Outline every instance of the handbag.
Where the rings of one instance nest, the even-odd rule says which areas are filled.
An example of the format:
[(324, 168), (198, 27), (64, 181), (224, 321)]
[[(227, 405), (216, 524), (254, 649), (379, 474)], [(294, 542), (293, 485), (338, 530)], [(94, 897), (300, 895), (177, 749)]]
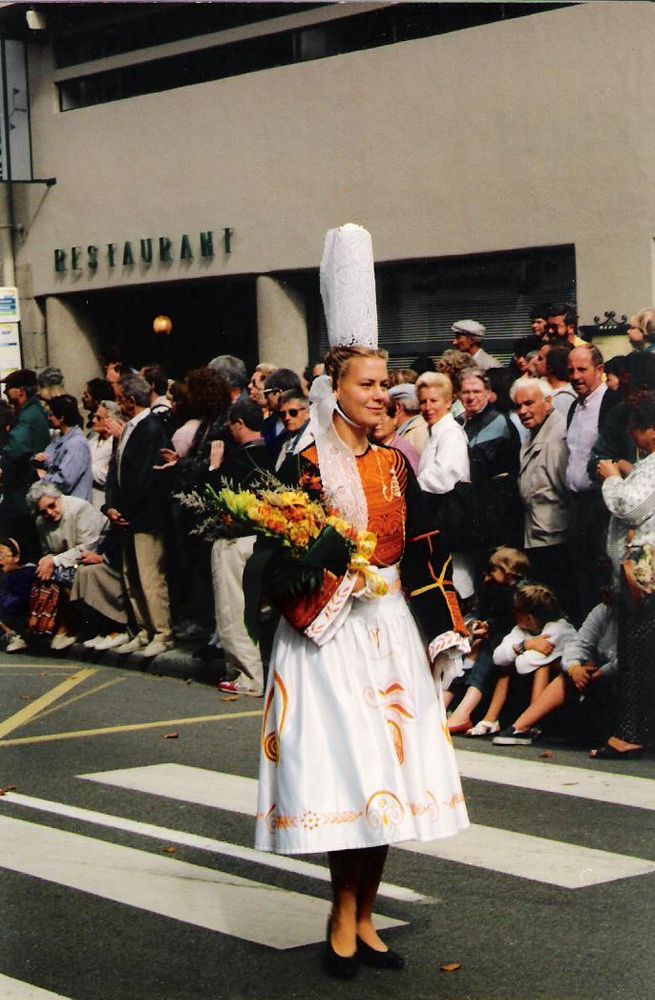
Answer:
[(50, 635), (54, 633), (61, 592), (61, 586), (57, 583), (52, 581), (42, 582), (34, 582), (30, 592), (27, 631), (35, 635)]

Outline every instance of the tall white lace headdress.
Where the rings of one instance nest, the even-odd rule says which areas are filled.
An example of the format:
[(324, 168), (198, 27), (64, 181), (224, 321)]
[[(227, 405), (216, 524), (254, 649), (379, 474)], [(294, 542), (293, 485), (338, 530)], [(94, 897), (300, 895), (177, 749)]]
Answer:
[[(371, 236), (368, 231), (354, 224), (347, 224), (337, 229), (331, 229), (326, 234), (320, 270), (320, 285), (327, 325), (330, 347), (361, 345), (377, 349), (378, 339), (374, 268)], [(313, 382), (310, 397), (312, 403), (310, 420), (314, 435), (323, 488), (331, 503), (359, 530), (367, 527), (367, 504), (353, 453), (334, 430), (333, 417), (336, 401), (329, 376), (321, 376)]]

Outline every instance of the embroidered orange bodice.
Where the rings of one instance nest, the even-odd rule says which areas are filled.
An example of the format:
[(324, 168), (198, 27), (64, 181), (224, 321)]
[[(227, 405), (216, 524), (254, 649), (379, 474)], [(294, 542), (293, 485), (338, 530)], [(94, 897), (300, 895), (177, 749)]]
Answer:
[[(376, 535), (377, 543), (371, 562), (377, 566), (391, 566), (398, 562), (404, 551), (406, 511), (405, 495), (407, 486), (407, 471), (404, 459), (396, 450), (372, 446), (361, 456), (357, 457), (356, 461), (368, 508), (368, 529)], [(300, 485), (320, 490), (320, 480), (318, 475), (316, 450), (312, 444), (303, 454), (303, 458), (316, 470), (312, 480), (312, 472), (306, 469)]]

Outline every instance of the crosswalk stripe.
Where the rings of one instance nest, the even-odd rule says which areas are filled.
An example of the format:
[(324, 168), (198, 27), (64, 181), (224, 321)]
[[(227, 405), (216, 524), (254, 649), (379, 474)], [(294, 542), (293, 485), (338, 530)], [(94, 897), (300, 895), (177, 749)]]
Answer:
[(655, 862), (543, 838), (480, 825), (473, 825), (453, 839), (417, 843), (413, 842), (395, 845), (404, 851), (483, 868), (502, 873), (569, 889), (582, 888), (615, 880), (647, 874), (655, 871)]
[[(326, 919), (329, 911), (328, 901), (170, 858), (0, 815), (0, 839), (3, 844), (0, 866), (21, 873), (214, 931), (278, 949), (288, 949), (324, 940)], [(376, 915), (376, 925), (385, 928), (402, 925), (402, 921)]]
[(460, 773), (463, 777), (491, 782), (499, 784), (587, 799), (640, 809), (655, 810), (655, 780), (626, 775), (611, 774), (600, 770), (559, 765), (544, 761), (524, 761), (513, 756), (457, 750), (456, 754)]
[(51, 992), (32, 985), (28, 983), (0, 974), (0, 997), (4, 1000), (70, 1000), (61, 994)]
[[(426, 845), (397, 845), (413, 851), (566, 888), (576, 888), (655, 871), (655, 864), (646, 860), (495, 828), (474, 825), (466, 832), (452, 839), (430, 842)], [(84, 779), (192, 803), (249, 815), (256, 815), (257, 780), (188, 766), (170, 763), (81, 775)], [(576, 776), (578, 769), (564, 769)]]
[[(115, 829), (161, 840), (171, 844), (178, 844), (247, 861), (294, 874), (330, 882), (329, 870), (323, 866), (306, 862), (290, 857), (272, 854), (235, 844), (117, 816), (11, 792), (7, 792), (1, 801), (15, 805), (90, 823), (107, 828)], [(423, 904), (435, 902), (434, 898), (423, 895), (409, 888), (384, 882), (380, 886), (378, 895), (398, 901)]]

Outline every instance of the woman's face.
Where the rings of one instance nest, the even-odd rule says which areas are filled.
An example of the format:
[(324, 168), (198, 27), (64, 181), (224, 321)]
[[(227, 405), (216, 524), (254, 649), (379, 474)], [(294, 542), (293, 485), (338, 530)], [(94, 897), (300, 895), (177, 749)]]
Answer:
[(390, 416), (388, 410), (385, 409), (376, 425), (373, 429), (370, 436), (377, 442), (383, 443), (388, 439), (392, 438), (397, 429), (397, 415)]
[(388, 391), (389, 384), (386, 363), (384, 359), (376, 357), (356, 357), (349, 361), (345, 371), (340, 377), (336, 391), (336, 398), (345, 415), (357, 425), (370, 431), (377, 425), (389, 402)]
[(616, 374), (607, 372), (606, 375), (606, 384), (608, 389), (612, 391), (618, 391), (620, 384), (619, 378)]
[(639, 327), (630, 327), (627, 334), (630, 344), (633, 349), (640, 350), (645, 346), (646, 340), (644, 332)]
[(43, 496), (37, 503), (37, 513), (43, 517), (47, 521), (54, 524), (60, 522), (62, 515), (62, 496), (57, 497)]
[(429, 426), (434, 425), (448, 413), (450, 409), (450, 402), (443, 395), (437, 387), (433, 386), (421, 386), (418, 391), (419, 408), (423, 417)]
[(19, 556), (14, 554), (8, 546), (0, 545), (0, 571), (3, 573), (8, 573), (18, 568), (19, 564)]
[(92, 417), (92, 429), (98, 434), (101, 439), (106, 439), (108, 435), (106, 424), (106, 420), (108, 415), (107, 410), (101, 405), (99, 405)]

